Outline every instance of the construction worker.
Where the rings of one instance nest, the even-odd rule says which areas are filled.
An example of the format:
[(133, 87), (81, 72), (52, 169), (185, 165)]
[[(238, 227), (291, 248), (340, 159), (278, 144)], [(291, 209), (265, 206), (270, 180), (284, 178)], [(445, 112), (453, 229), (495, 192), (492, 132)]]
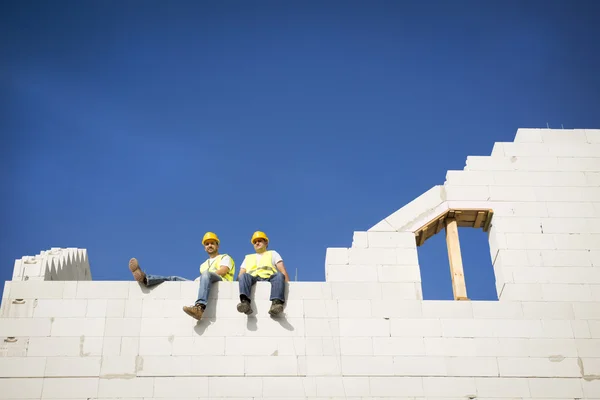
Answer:
[(283, 311), (285, 299), (285, 282), (289, 282), (289, 277), (280, 254), (274, 250), (267, 250), (269, 242), (268, 238), (264, 232), (256, 231), (251, 238), (251, 242), (253, 245), (256, 253), (247, 255), (242, 263), (238, 277), (239, 282), (240, 302), (237, 306), (238, 311), (247, 315), (252, 314), (251, 300), (250, 298), (252, 285), (259, 281), (269, 281), (271, 284), (271, 292), (270, 299), (272, 303), (268, 314), (277, 315)]
[[(217, 235), (212, 232), (207, 232), (204, 236), (202, 240), (205, 250), (210, 257), (200, 265), (200, 269), (199, 288), (197, 300), (193, 306), (184, 306), (183, 311), (194, 318), (200, 320), (207, 305), (211, 284), (218, 281), (233, 281), (235, 266), (234, 260), (228, 254), (219, 254), (219, 250), (220, 241)], [(133, 275), (135, 280), (148, 287), (167, 281), (188, 281), (190, 280), (177, 276), (163, 276), (146, 274), (140, 267), (136, 258), (132, 258), (129, 262), (129, 268)]]

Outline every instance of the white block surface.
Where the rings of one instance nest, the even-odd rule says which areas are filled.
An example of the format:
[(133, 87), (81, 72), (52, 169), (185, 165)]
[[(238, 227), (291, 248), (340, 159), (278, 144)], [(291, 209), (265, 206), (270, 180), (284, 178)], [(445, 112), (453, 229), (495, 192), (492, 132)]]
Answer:
[(40, 378), (30, 379), (24, 379), (12, 378), (10, 379), (0, 379), (0, 399), (36, 399), (41, 398), (44, 379)]
[(98, 378), (45, 378), (43, 381), (43, 387), (42, 394), (43, 398), (54, 399), (81, 399), (97, 397), (98, 393)]

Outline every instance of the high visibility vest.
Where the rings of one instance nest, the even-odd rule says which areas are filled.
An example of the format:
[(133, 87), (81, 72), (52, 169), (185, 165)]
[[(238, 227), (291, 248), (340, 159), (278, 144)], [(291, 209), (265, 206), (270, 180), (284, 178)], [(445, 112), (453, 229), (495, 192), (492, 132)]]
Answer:
[(244, 265), (247, 273), (248, 273), (252, 276), (258, 276), (265, 279), (276, 273), (277, 271), (276, 267), (272, 264), (272, 256), (271, 251), (265, 251), (262, 255), (258, 254), (250, 254), (245, 256)]
[[(200, 275), (206, 271), (212, 272), (216, 273), (216, 272), (221, 266), (221, 261), (224, 256), (227, 256), (227, 254), (221, 254), (216, 257), (212, 259), (208, 258), (205, 262), (201, 264), (200, 269)], [(235, 262), (231, 256), (230, 258), (232, 261), (232, 268), (230, 268), (227, 274), (222, 276), (222, 280), (233, 281), (235, 266)]]

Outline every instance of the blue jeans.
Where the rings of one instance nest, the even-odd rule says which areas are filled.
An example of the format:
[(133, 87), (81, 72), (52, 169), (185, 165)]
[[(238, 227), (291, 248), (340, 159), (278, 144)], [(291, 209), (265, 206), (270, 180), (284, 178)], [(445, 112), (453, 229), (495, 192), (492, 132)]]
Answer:
[(269, 281), (271, 284), (271, 290), (270, 301), (279, 300), (283, 302), (285, 301), (285, 276), (279, 272), (272, 275), (268, 278), (262, 278), (257, 276), (253, 276), (248, 273), (242, 274), (239, 278), (239, 283), (240, 299), (243, 299), (244, 296), (250, 300), (251, 288), (257, 281)]
[[(218, 274), (211, 272), (206, 271), (201, 274), (198, 295), (198, 297), (195, 303), (197, 304), (199, 303), (205, 305), (207, 304), (209, 294), (211, 285), (214, 282), (220, 281), (223, 279)], [(146, 286), (152, 286), (161, 283), (165, 281), (191, 281), (188, 279), (177, 276), (168, 276), (154, 275), (146, 274)]]

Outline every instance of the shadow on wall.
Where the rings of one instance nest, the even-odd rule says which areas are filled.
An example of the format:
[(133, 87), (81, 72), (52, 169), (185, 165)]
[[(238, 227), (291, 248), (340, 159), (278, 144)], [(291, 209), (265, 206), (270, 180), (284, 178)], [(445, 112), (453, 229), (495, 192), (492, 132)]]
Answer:
[[(465, 228), (459, 228), (460, 245), (467, 292), (469, 300), (498, 300), (495, 284), (495, 279), (487, 233), (479, 229)], [(423, 296), (424, 300), (454, 300), (453, 294), (447, 246), (443, 231), (427, 240), (422, 246), (418, 247), (418, 254), (421, 273)]]

